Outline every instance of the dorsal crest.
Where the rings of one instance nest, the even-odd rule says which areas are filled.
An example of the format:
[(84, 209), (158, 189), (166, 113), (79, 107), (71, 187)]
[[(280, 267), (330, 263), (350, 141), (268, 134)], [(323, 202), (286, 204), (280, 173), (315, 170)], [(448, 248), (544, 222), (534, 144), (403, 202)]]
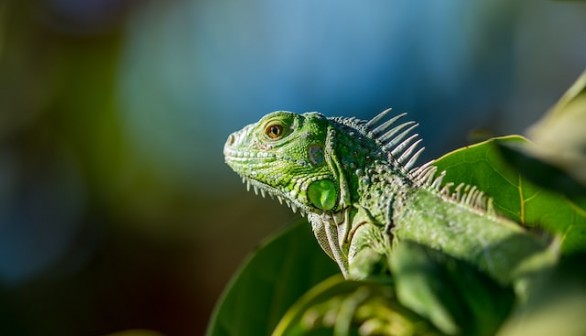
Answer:
[(490, 215), (494, 214), (492, 200), (477, 189), (468, 185), (462, 184), (453, 189), (453, 183), (441, 184), (445, 175), (445, 171), (438, 173), (437, 167), (433, 165), (434, 161), (430, 161), (420, 166), (415, 166), (416, 162), (425, 148), (420, 145), (422, 141), (417, 133), (412, 132), (419, 125), (413, 121), (399, 122), (407, 113), (398, 114), (393, 116), (390, 107), (367, 121), (354, 118), (339, 117), (331, 118), (335, 121), (355, 129), (363, 135), (375, 141), (386, 154), (390, 162), (416, 185), (419, 187), (433, 190), (439, 193), (447, 199), (478, 210), (484, 211)]
[(363, 135), (375, 141), (386, 154), (390, 162), (398, 169), (410, 177), (414, 177), (413, 174), (417, 169), (413, 169), (417, 160), (423, 151), (425, 147), (420, 147), (421, 141), (418, 134), (412, 132), (419, 125), (413, 121), (399, 122), (407, 113), (402, 113), (391, 117), (391, 109), (387, 109), (368, 121), (353, 118), (337, 117), (333, 118), (334, 121), (356, 129)]

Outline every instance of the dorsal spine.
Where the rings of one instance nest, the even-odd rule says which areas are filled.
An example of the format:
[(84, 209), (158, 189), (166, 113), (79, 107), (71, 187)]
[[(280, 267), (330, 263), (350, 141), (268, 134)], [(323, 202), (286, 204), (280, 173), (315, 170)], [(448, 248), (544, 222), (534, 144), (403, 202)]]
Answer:
[(481, 211), (485, 212), (489, 215), (495, 215), (491, 199), (485, 196), (485, 194), (473, 186), (462, 184), (453, 189), (453, 183), (442, 184), (445, 175), (445, 171), (438, 173), (437, 167), (433, 165), (434, 160), (417, 167), (416, 163), (425, 148), (421, 144), (422, 140), (417, 133), (412, 133), (418, 124), (413, 121), (398, 122), (408, 114), (401, 113), (391, 117), (392, 109), (388, 108), (368, 121), (352, 118), (337, 117), (332, 120), (353, 128), (363, 135), (373, 140), (385, 152), (388, 159), (395, 169), (400, 172), (413, 183), (415, 187), (423, 188), (436, 192), (447, 200)]

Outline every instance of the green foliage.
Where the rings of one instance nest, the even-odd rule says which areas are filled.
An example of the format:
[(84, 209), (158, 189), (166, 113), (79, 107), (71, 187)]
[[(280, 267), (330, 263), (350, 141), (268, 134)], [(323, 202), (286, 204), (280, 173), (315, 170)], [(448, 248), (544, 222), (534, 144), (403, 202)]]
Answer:
[[(502, 287), (469, 265), (443, 254), (409, 242), (399, 244), (390, 263), (395, 282), (387, 284), (343, 281), (340, 277), (324, 280), (336, 271), (335, 266), (320, 249), (311, 233), (309, 223), (302, 220), (259, 249), (235, 277), (217, 308), (207, 335), (269, 334), (279, 322), (275, 335), (319, 335), (336, 330), (338, 334), (369, 334), (364, 330), (379, 331), (373, 334), (398, 335), (422, 335), (441, 334), (435, 328), (447, 335), (493, 335), (510, 311), (513, 301), (513, 289)], [(499, 146), (528, 142), (518, 135), (494, 139), (450, 153), (437, 161), (438, 168), (447, 170), (446, 181), (461, 182), (477, 186), (493, 197), (495, 208), (501, 213), (524, 224), (542, 227), (552, 232), (564, 235), (564, 251), (576, 251), (586, 247), (586, 238), (581, 234), (586, 226), (584, 208), (560, 194), (533, 184), (507, 164), (500, 153)], [(537, 286), (540, 293), (548, 293), (549, 284)], [(323, 280), (325, 281), (301, 296), (314, 285)], [(523, 312), (530, 311), (534, 308), (524, 308)]]
[(512, 136), (497, 138), (452, 152), (437, 160), (435, 164), (439, 169), (447, 171), (445, 180), (474, 185), (493, 198), (495, 207), (499, 213), (525, 225), (541, 227), (553, 233), (559, 234), (563, 237), (562, 249), (565, 254), (586, 249), (586, 156), (583, 149), (586, 144), (586, 133), (583, 128), (586, 121), (586, 73), (585, 71), (544, 118), (530, 129), (531, 142), (520, 136)]
[(372, 334), (397, 335), (419, 335), (424, 336), (441, 335), (433, 326), (424, 319), (399, 303), (393, 289), (393, 284), (389, 281), (352, 281), (344, 280), (342, 276), (338, 275), (327, 279), (306, 293), (285, 315), (273, 333), (274, 336), (289, 335), (328, 335), (332, 333), (339, 335)]
[(305, 221), (300, 221), (262, 244), (258, 249), (243, 265), (228, 286), (213, 314), (212, 321), (206, 334), (212, 336), (229, 335), (264, 335), (269, 334), (289, 307), (304, 293), (322, 280), (338, 272), (336, 264), (325, 255), (317, 243), (311, 231), (310, 225)]
[(452, 181), (476, 186), (492, 197), (494, 206), (498, 213), (524, 225), (541, 227), (551, 232), (563, 235), (563, 251), (568, 252), (586, 249), (586, 202), (578, 203), (571, 200), (565, 195), (543, 188), (531, 182), (527, 178), (511, 167), (501, 154), (500, 148), (508, 144), (520, 145), (528, 141), (521, 136), (508, 136), (493, 139), (449, 153), (436, 161), (438, 168), (446, 171), (445, 181)]
[(410, 241), (402, 241), (398, 245), (391, 257), (391, 268), (396, 284), (396, 292), (400, 302), (431, 321), (446, 334), (453, 335), (493, 335), (507, 315), (513, 304), (514, 294), (511, 288), (502, 287), (496, 282), (470, 265), (431, 248)]
[[(573, 336), (586, 335), (586, 274), (583, 263), (586, 253), (586, 199), (583, 157), (573, 156), (571, 160), (557, 159), (563, 156), (551, 154), (559, 143), (548, 143), (538, 131), (536, 139), (544, 149), (535, 150), (535, 145), (521, 136), (511, 136), (496, 138), (449, 153), (436, 161), (438, 169), (446, 171), (445, 182), (463, 183), (475, 186), (490, 196), (497, 212), (528, 227), (543, 230), (561, 242), (561, 257), (557, 266), (540, 268), (513, 288), (500, 285), (471, 265), (435, 250), (407, 241), (401, 241), (395, 245), (389, 264), (391, 272), (388, 277), (374, 281), (346, 281), (340, 276), (328, 277), (336, 272), (335, 266), (319, 248), (306, 222), (299, 222), (259, 249), (235, 276), (217, 307), (208, 330), (208, 335), (318, 335), (384, 335), (403, 336), (426, 335), (491, 335), (510, 336), (555, 334)], [(584, 120), (586, 116), (586, 73), (544, 120), (538, 129), (553, 127), (561, 120)], [(572, 145), (586, 144), (586, 133), (571, 132)], [(559, 133), (556, 138), (565, 136)]]
[(586, 258), (586, 253), (581, 252), (568, 256), (563, 256), (558, 267), (546, 271), (540, 274), (534, 279), (528, 299), (520, 304), (504, 326), (499, 336), (522, 336), (527, 335), (538, 336), (561, 335), (586, 335), (586, 324), (584, 320), (586, 313), (586, 269), (583, 265)]

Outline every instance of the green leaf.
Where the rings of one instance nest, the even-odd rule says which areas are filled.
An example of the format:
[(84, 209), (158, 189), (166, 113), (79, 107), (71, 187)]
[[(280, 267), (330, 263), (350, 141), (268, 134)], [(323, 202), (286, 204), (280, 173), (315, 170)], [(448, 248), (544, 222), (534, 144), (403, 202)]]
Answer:
[(496, 144), (507, 163), (537, 186), (554, 191), (567, 196), (573, 201), (579, 203), (583, 203), (586, 196), (586, 187), (565, 171), (536, 156), (530, 148), (535, 147), (522, 144), (510, 144), (497, 142)]
[(500, 154), (499, 147), (508, 144), (521, 144), (528, 141), (520, 136), (508, 136), (493, 139), (471, 146), (454, 151), (438, 159), (435, 164), (440, 171), (445, 170), (446, 174), (444, 182), (464, 183), (476, 186), (493, 199), (493, 204), (498, 213), (515, 221), (528, 226), (537, 226), (558, 234), (563, 238), (562, 251), (566, 253), (586, 249), (586, 202), (578, 203), (570, 200), (565, 196), (537, 186), (509, 166)]
[(396, 285), (397, 296), (402, 304), (430, 320), (443, 332), (450, 335), (464, 335), (487, 336), (494, 335), (510, 311), (514, 300), (514, 293), (512, 288), (502, 286), (469, 264), (433, 249), (411, 241), (403, 240), (396, 245), (390, 260), (391, 269)]
[(322, 280), (333, 274), (339, 273), (337, 266), (321, 249), (314, 238), (310, 225), (305, 221), (299, 221), (260, 246), (258, 250), (250, 256), (230, 282), (214, 310), (210, 324), (207, 331), (207, 336), (240, 335), (268, 335), (273, 329), (288, 308), (304, 293)]
[(584, 260), (586, 260), (586, 253), (577, 253), (570, 256), (563, 256), (558, 266), (540, 273), (532, 282), (528, 299), (520, 304), (500, 332), (498, 336), (523, 336), (527, 335), (536, 336), (563, 335), (568, 336), (581, 336), (586, 335), (586, 324), (584, 318), (586, 314), (586, 268), (584, 268)]
[(337, 335), (338, 336), (363, 334), (371, 335), (408, 336), (437, 336), (441, 335), (429, 322), (398, 303), (390, 280), (385, 282), (380, 280), (360, 281), (345, 280), (340, 276), (334, 276), (324, 281), (307, 292), (286, 314), (276, 328), (273, 336)]
[(567, 91), (547, 114), (529, 129), (527, 133), (532, 143), (524, 147), (526, 151), (546, 162), (564, 171), (586, 187), (586, 132), (584, 128), (586, 124), (586, 70)]

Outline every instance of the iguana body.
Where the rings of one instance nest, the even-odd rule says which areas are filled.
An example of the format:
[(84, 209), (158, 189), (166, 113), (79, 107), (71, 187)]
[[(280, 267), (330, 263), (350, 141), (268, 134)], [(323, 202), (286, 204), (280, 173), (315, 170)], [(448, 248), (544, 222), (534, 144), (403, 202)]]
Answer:
[(409, 133), (417, 126), (414, 122), (396, 123), (403, 115), (389, 118), (389, 109), (367, 122), (351, 118), (327, 118), (317, 113), (296, 114), (281, 111), (268, 114), (258, 122), (230, 135), (224, 149), (226, 163), (255, 189), (286, 202), (294, 211), (299, 210), (306, 215), (321, 246), (338, 264), (345, 277), (355, 279), (365, 278), (384, 269), (395, 242), (405, 239), (414, 241), (475, 265), (502, 283), (508, 283), (523, 274), (531, 258), (545, 254), (546, 244), (527, 232), (519, 225), (496, 215), (489, 201), (475, 187), (442, 185), (443, 174), (437, 174), (432, 162), (413, 168), (421, 150), (418, 137)]

